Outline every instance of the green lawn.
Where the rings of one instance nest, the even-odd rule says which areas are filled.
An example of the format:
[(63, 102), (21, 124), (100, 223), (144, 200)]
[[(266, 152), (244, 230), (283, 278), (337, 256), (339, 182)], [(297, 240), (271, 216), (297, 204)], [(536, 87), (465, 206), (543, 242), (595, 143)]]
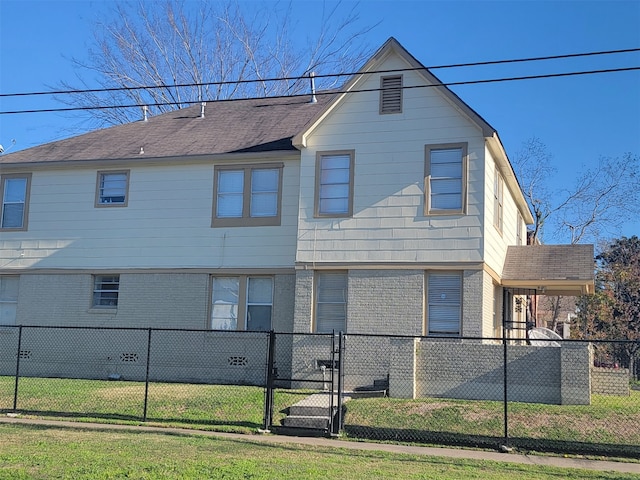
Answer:
[[(200, 429), (244, 433), (251, 433), (263, 427), (264, 391), (263, 387), (166, 383), (150, 383), (147, 410), (147, 423), (170, 426), (190, 427)], [(46, 378), (25, 378), (19, 380), (18, 410), (30, 416), (53, 418), (63, 417), (79, 421), (115, 422), (129, 424), (137, 424), (143, 419), (145, 384), (140, 382), (119, 382)], [(284, 411), (287, 407), (308, 395), (307, 391), (278, 390), (275, 396), (274, 422), (279, 422), (285, 415)], [(0, 411), (8, 411), (13, 407), (14, 389), (14, 378), (0, 376)]]
[[(348, 400), (345, 404), (345, 436), (349, 438), (442, 444), (459, 444), (495, 447), (504, 435), (503, 404), (499, 402), (440, 399), (419, 399), (368, 398)], [(640, 453), (640, 391), (633, 391), (630, 397), (594, 396), (592, 406), (573, 406), (509, 403), (508, 432), (513, 444), (524, 449), (639, 457)], [(157, 383), (150, 383), (146, 422), (150, 425), (170, 426), (243, 433), (253, 433), (263, 426), (264, 389), (259, 387)], [(134, 382), (32, 378), (20, 378), (17, 410), (23, 415), (45, 418), (65, 418), (80, 421), (140, 424), (144, 411), (145, 383)], [(308, 395), (309, 391), (277, 389), (275, 393), (274, 425), (278, 425), (288, 407)], [(13, 405), (13, 378), (0, 376), (0, 411), (10, 411)]]
[[(633, 445), (640, 445), (640, 392), (632, 391), (630, 397), (593, 396), (592, 405), (553, 405), (512, 402), (508, 404), (508, 425), (510, 437), (544, 438), (549, 440), (576, 441), (594, 443), (619, 443)], [(347, 425), (382, 427), (412, 431), (426, 430), (459, 434), (471, 434), (483, 436), (504, 436), (503, 402), (453, 400), (449, 399), (420, 399), (410, 400), (385, 398), (352, 399), (346, 403), (347, 410), (346, 421)]]
[(323, 478), (366, 479), (376, 478), (421, 479), (545, 480), (570, 479), (627, 479), (640, 477), (623, 474), (523, 465), (489, 461), (455, 460), (444, 458), (320, 447), (314, 448), (295, 444), (277, 445), (252, 441), (249, 435), (246, 440), (217, 439), (198, 435), (184, 436), (161, 433), (144, 433), (82, 430), (22, 425), (0, 424), (0, 479), (106, 479), (121, 478), (154, 479), (174, 478), (183, 479), (263, 479), (294, 480)]

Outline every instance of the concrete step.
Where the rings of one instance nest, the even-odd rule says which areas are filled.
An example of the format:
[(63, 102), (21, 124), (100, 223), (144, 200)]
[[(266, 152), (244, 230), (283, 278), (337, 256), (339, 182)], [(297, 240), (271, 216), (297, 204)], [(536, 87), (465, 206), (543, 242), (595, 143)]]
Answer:
[(319, 430), (327, 430), (329, 427), (329, 417), (315, 416), (309, 416), (289, 415), (283, 419), (282, 423), (284, 427), (291, 427), (308, 429)]
[(383, 389), (382, 390), (376, 389), (358, 389), (346, 394), (344, 394), (349, 396), (342, 397), (346, 400), (349, 398), (363, 398), (384, 397), (387, 395), (387, 390)]
[[(329, 416), (331, 412), (330, 413), (331, 394), (327, 392), (313, 394), (301, 400), (290, 407), (288, 414), (292, 416)], [(333, 399), (334, 411), (338, 401), (337, 394), (333, 394)]]

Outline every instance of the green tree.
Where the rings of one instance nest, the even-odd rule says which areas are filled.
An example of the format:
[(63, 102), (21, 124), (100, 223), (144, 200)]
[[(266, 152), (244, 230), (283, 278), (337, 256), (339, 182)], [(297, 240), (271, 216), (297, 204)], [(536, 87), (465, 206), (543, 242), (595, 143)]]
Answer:
[(606, 245), (597, 257), (596, 290), (595, 295), (582, 297), (578, 300), (578, 324), (580, 328), (575, 333), (577, 338), (594, 339), (632, 340), (634, 342), (612, 343), (607, 350), (621, 366), (628, 366), (631, 372), (635, 374), (635, 365), (640, 349), (640, 239), (636, 236), (619, 238)]

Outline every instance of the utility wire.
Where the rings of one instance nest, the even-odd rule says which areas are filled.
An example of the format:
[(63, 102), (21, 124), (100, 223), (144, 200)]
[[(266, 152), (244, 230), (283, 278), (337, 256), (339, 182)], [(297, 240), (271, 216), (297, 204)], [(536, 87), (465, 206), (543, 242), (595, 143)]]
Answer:
[[(403, 90), (407, 89), (445, 87), (513, 81), (564, 77), (582, 75), (598, 74), (640, 70), (640, 66), (584, 71), (509, 77), (453, 82), (439, 83), (426, 85), (406, 86), (401, 87)], [(134, 108), (139, 108), (144, 105), (136, 104), (123, 105), (88, 106), (80, 107), (67, 107), (43, 109), (20, 110), (8, 111), (0, 111), (0, 115), (10, 114), (59, 112)], [(250, 100), (254, 100), (262, 98), (274, 99), (283, 98), (289, 98), (308, 97), (310, 93), (293, 95), (286, 95), (252, 98), (237, 98), (233, 99), (186, 101), (147, 103), (146, 106), (151, 107), (155, 107), (171, 105), (186, 105), (197, 104), (203, 102), (210, 102), (214, 103)], [(333, 95), (347, 93), (377, 92), (383, 90), (380, 88), (373, 88), (371, 89), (343, 90), (317, 91), (315, 95)], [(393, 70), (394, 73), (399, 70)]]
[[(349, 72), (330, 74), (317, 74), (314, 78), (329, 78), (349, 76), (360, 74), (382, 74), (396, 72), (420, 71), (426, 69), (431, 70), (466, 67), (504, 64), (551, 60), (624, 53), (639, 52), (640, 48), (630, 48), (613, 50), (546, 56), (476, 62), (452, 64), (389, 70), (379, 70), (367, 72)], [(7, 97), (15, 97), (70, 94), (102, 93), (121, 91), (147, 90), (165, 88), (179, 88), (209, 86), (219, 86), (261, 82), (294, 81), (306, 80), (310, 77), (306, 76), (277, 77), (262, 79), (241, 80), (180, 84), (120, 87), (72, 90), (61, 90), (30, 92), (0, 94), (0, 98)]]

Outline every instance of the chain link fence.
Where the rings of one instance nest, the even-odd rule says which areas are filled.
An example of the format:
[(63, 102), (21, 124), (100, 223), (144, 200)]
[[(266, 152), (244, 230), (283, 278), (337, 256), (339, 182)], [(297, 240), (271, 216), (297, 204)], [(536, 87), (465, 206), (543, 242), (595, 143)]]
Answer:
[(88, 421), (156, 424), (239, 432), (272, 431), (278, 433), (337, 435), (358, 439), (456, 445), (640, 457), (640, 384), (637, 380), (637, 359), (640, 341), (537, 341), (531, 346), (527, 341), (478, 338), (436, 338), (397, 336), (214, 331), (166, 329), (136, 329), (22, 326), (0, 328), (0, 412)]

